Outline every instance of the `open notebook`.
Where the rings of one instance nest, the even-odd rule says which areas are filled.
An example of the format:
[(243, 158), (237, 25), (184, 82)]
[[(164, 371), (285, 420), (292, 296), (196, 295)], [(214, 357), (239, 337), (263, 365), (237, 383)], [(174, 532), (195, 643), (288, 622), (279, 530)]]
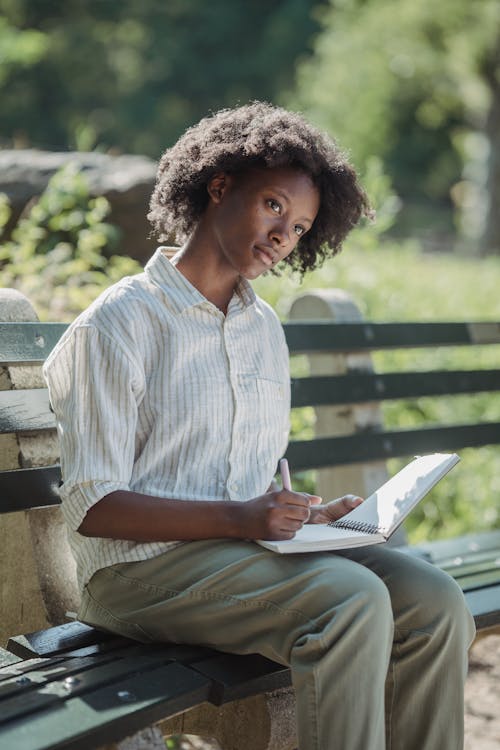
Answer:
[(350, 548), (386, 542), (417, 504), (431, 489), (460, 459), (456, 454), (436, 454), (417, 457), (389, 480), (359, 506), (337, 521), (326, 524), (306, 524), (298, 531), (293, 539), (281, 541), (258, 540), (259, 544), (271, 550), (282, 553), (302, 552)]

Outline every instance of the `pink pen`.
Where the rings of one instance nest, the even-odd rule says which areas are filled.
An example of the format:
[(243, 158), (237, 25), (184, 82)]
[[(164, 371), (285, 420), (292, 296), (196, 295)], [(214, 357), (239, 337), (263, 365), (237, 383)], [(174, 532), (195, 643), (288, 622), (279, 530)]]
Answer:
[(291, 482), (288, 462), (286, 458), (282, 458), (279, 462), (279, 465), (282, 483), (283, 489), (287, 490), (291, 490)]

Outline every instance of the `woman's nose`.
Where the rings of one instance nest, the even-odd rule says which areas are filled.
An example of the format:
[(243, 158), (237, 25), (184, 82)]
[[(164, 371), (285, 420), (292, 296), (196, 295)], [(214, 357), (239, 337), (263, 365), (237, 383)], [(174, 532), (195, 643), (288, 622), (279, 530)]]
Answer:
[(272, 228), (269, 234), (270, 239), (279, 247), (283, 247), (287, 246), (290, 240), (290, 234), (288, 228), (285, 221), (280, 221), (274, 223)]

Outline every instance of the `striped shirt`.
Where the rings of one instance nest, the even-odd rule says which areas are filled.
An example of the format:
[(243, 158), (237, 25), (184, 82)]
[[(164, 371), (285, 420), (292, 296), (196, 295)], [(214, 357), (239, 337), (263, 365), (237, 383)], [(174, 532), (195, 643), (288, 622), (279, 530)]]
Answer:
[(61, 489), (62, 508), (76, 561), (80, 586), (84, 586), (96, 570), (116, 563), (149, 559), (183, 542), (144, 543), (84, 536), (76, 532), (90, 507), (110, 492), (126, 489), (152, 496), (187, 500), (246, 500), (264, 493), (271, 483), (278, 460), (287, 446), (290, 400), (288, 353), (281, 324), (268, 304), (256, 296), (249, 283), (241, 278), (225, 315), (207, 300), (170, 262), (160, 247), (140, 275), (126, 278), (108, 289), (71, 325), (49, 357), (44, 370), (58, 426), (63, 482)]

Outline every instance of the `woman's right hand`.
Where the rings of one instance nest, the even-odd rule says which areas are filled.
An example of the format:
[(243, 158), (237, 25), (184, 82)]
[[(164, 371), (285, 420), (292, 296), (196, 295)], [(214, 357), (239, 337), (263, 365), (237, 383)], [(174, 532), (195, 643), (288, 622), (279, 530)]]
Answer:
[(281, 540), (291, 539), (300, 528), (309, 520), (310, 512), (310, 506), (319, 504), (323, 501), (318, 496), (281, 489), (276, 491), (272, 491), (243, 503), (240, 507), (242, 528), (242, 536), (248, 539)]

